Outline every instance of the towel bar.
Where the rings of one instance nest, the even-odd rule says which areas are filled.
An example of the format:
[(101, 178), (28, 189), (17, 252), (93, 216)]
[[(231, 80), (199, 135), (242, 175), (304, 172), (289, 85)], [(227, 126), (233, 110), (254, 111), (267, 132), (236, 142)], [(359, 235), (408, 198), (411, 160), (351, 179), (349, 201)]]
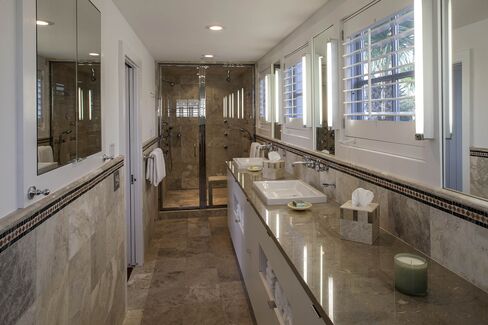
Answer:
[(154, 157), (146, 155), (144, 155), (143, 158), (145, 160), (150, 159), (154, 160)]

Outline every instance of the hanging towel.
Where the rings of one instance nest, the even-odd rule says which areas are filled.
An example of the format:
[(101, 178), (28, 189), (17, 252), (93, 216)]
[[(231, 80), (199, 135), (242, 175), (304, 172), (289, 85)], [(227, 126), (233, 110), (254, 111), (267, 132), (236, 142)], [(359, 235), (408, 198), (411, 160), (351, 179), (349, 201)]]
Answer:
[(146, 179), (152, 184), (156, 187), (163, 180), (166, 175), (166, 170), (165, 165), (164, 154), (160, 148), (156, 148), (151, 152), (147, 161)]
[(260, 156), (258, 156), (258, 152), (260, 145), (260, 143), (256, 142), (252, 142), (251, 144), (250, 151), (250, 158), (255, 158)]
[(53, 150), (51, 146), (38, 146), (38, 162), (43, 163), (53, 162), (54, 161)]

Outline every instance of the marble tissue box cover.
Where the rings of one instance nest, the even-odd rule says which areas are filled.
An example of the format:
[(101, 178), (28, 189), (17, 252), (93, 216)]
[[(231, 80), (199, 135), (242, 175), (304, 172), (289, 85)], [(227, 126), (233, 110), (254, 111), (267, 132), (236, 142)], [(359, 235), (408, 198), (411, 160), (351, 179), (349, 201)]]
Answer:
[(274, 180), (284, 178), (285, 163), (283, 160), (279, 160), (275, 161), (265, 160), (263, 163), (263, 177), (267, 179), (272, 179)]
[(340, 207), (340, 234), (343, 239), (372, 245), (379, 236), (379, 208), (377, 203), (371, 203), (365, 207), (356, 207), (352, 205), (352, 201), (350, 200)]

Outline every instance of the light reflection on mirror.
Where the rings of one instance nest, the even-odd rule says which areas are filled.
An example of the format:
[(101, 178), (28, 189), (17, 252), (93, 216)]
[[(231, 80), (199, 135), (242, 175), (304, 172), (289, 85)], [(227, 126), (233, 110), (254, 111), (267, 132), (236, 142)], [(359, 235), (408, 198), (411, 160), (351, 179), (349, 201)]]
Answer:
[(485, 89), (485, 79), (488, 74), (488, 39), (483, 35), (488, 28), (488, 2), (484, 0), (443, 0), (443, 12), (446, 31), (443, 38), (446, 44), (444, 57), (451, 58), (444, 62), (444, 71), (450, 82), (444, 87), (448, 102), (444, 106), (444, 184), (446, 188), (483, 198), (488, 199), (488, 129), (486, 125), (488, 121), (488, 110), (486, 110)]
[(282, 85), (282, 72), (281, 65), (280, 61), (273, 63), (273, 68), (274, 88), (273, 86), (274, 92), (274, 103), (273, 107), (274, 111), (273, 132), (273, 138), (281, 141), (282, 121), (282, 91), (281, 93)]
[(314, 92), (314, 107), (315, 149), (320, 152), (330, 154), (335, 154), (335, 133), (333, 129), (328, 126), (333, 122), (328, 120), (332, 118), (331, 100), (333, 97), (329, 96), (330, 88), (328, 82), (330, 75), (329, 67), (327, 66), (328, 58), (328, 53), (330, 57), (330, 45), (328, 50), (328, 44), (332, 36), (331, 27), (314, 37), (313, 42), (313, 46), (314, 50), (313, 54), (314, 66), (313, 76)]

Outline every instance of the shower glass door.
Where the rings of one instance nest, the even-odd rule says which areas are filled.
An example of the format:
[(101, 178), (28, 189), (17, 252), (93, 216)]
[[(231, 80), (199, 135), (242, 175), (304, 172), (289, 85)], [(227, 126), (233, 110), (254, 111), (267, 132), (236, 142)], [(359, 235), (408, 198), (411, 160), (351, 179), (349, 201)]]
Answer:
[(165, 159), (167, 175), (163, 181), (160, 200), (160, 208), (165, 209), (200, 208), (199, 156), (200, 95), (198, 69), (194, 66), (169, 66), (161, 65), (160, 70), (160, 85), (162, 121), (161, 123), (162, 147)]
[(212, 207), (225, 206), (227, 202), (227, 190), (226, 177), (227, 171), (225, 163), (235, 157), (248, 157), (251, 140), (251, 136), (254, 132), (253, 105), (253, 88), (254, 68), (249, 65), (212, 65), (206, 71), (206, 146), (207, 206)]
[(166, 160), (167, 175), (160, 189), (160, 209), (165, 210), (225, 207), (227, 203), (226, 161), (236, 157), (249, 157), (249, 149), (254, 131), (254, 115), (253, 111), (254, 93), (254, 67), (249, 65), (184, 65), (160, 64), (160, 92), (162, 117), (160, 123), (161, 146)]

